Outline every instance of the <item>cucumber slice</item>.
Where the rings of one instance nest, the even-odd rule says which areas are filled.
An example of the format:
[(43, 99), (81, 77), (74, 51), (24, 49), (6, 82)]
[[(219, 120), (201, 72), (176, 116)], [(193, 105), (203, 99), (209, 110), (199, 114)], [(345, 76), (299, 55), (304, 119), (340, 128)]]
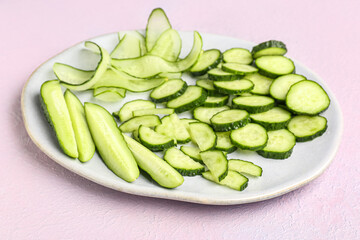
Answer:
[(179, 186), (183, 183), (184, 179), (179, 172), (178, 172), (173, 168), (165, 161), (159, 157), (154, 153), (135, 140), (123, 134), (125, 140), (129, 148), (133, 154), (137, 163), (140, 168), (146, 172), (161, 186), (168, 188), (175, 188)]
[(42, 108), (47, 119), (49, 123), (53, 128), (60, 146), (64, 153), (70, 157), (77, 158), (79, 155), (74, 131), (70, 115), (58, 80), (45, 81), (41, 86), (40, 93), (41, 98), (40, 99)]
[(208, 151), (204, 151), (200, 152), (200, 155), (202, 160), (216, 180), (220, 181), (226, 177), (228, 173), (228, 161), (226, 157), (222, 151), (216, 150), (210, 150)]
[(281, 159), (285, 159), (290, 157), (294, 147), (296, 143), (296, 139), (294, 135), (289, 131), (285, 129), (281, 129), (279, 130), (269, 131), (267, 132), (268, 136), (268, 141), (266, 147), (261, 150), (257, 151), (258, 154), (266, 158)]
[(186, 127), (186, 126), (179, 118), (177, 114), (173, 113), (174, 114), (169, 115), (170, 121), (173, 123), (171, 124), (175, 127), (173, 129), (175, 137), (178, 143), (182, 144), (187, 143), (191, 141), (191, 138), (189, 132)]
[(85, 114), (90, 131), (97, 149), (106, 166), (118, 176), (128, 182), (133, 182), (139, 177), (139, 170), (135, 160), (116, 124), (114, 119), (109, 112), (99, 105), (87, 102), (84, 106), (85, 110)]
[(221, 62), (222, 56), (220, 50), (216, 49), (211, 49), (205, 51), (199, 56), (198, 61), (194, 64), (190, 70), (190, 73), (194, 76), (200, 76), (206, 74), (209, 70), (214, 68)]
[(156, 115), (144, 115), (146, 116), (142, 116), (134, 117), (122, 123), (119, 127), (119, 128), (122, 132), (126, 132), (128, 133), (132, 132), (140, 127), (140, 125), (146, 126), (149, 127), (153, 127), (158, 125), (161, 124), (160, 118)]
[(139, 57), (142, 55), (140, 37), (135, 34), (130, 33), (126, 33), (120, 40), (120, 34), (119, 37), (119, 42), (114, 49), (110, 54), (111, 58), (121, 59), (126, 58), (134, 58)]
[(222, 111), (230, 109), (230, 107), (226, 106), (222, 106), (220, 107), (198, 107), (194, 109), (193, 113), (193, 117), (198, 120), (205, 123), (210, 124), (211, 124), (210, 119), (216, 114)]
[(266, 129), (269, 130), (275, 130), (285, 128), (288, 124), (291, 118), (291, 113), (280, 107), (275, 107), (267, 111), (254, 114), (250, 114), (250, 117), (252, 121), (261, 125)]
[(231, 73), (223, 71), (221, 68), (213, 68), (206, 73), (208, 73), (208, 77), (210, 80), (223, 81), (229, 81), (239, 79), (243, 77), (232, 73)]
[(216, 179), (210, 171), (207, 171), (203, 173), (202, 174), (203, 177), (208, 180), (230, 188), (235, 190), (242, 191), (248, 186), (248, 178), (247, 178), (239, 173), (231, 170), (229, 170), (226, 177), (223, 180), (219, 181)]
[(69, 112), (74, 132), (78, 151), (78, 159), (82, 162), (86, 162), (90, 160), (93, 156), (95, 152), (95, 145), (90, 132), (85, 116), (84, 107), (80, 101), (70, 90), (66, 90), (64, 96), (65, 101)]
[(172, 114), (170, 115), (162, 118), (162, 122), (160, 125), (156, 126), (155, 131), (159, 133), (167, 136), (175, 140), (176, 144), (177, 143), (183, 144), (191, 141), (189, 131), (187, 128), (187, 124), (180, 120), (176, 114)]
[(166, 81), (164, 83), (154, 89), (153, 90), (150, 94), (150, 96), (151, 100), (158, 103), (162, 102), (166, 102), (176, 98), (180, 96), (186, 91), (187, 87), (188, 87), (186, 82), (180, 79), (176, 79), (172, 80)]
[(283, 42), (275, 40), (270, 40), (265, 42), (264, 42), (257, 45), (253, 47), (252, 52), (253, 56), (255, 59), (261, 57), (261, 56), (284, 55), (286, 54), (287, 50), (286, 46)]
[(171, 25), (167, 16), (163, 9), (159, 8), (155, 8), (151, 13), (148, 19), (146, 29), (146, 40), (145, 38), (146, 43), (146, 47), (148, 51), (152, 50), (153, 47), (158, 39), (164, 31), (171, 28)]
[(316, 115), (326, 110), (330, 106), (330, 101), (329, 97), (323, 88), (317, 83), (313, 81), (309, 80), (303, 80), (291, 86), (288, 93), (286, 97), (286, 106), (292, 111), (298, 114), (312, 115)]
[(168, 61), (172, 62), (177, 60), (179, 56), (181, 49), (182, 42), (179, 33), (175, 30), (170, 28), (165, 31), (160, 35), (152, 49), (148, 53), (148, 54), (161, 57), (162, 58)]
[(289, 74), (294, 72), (295, 68), (295, 66), (292, 60), (283, 56), (263, 56), (261, 57), (260, 57), (255, 60), (255, 64), (259, 69), (259, 73), (271, 78), (275, 78), (279, 76)]
[[(100, 55), (100, 60), (93, 74), (90, 78), (83, 82), (76, 80), (76, 76), (81, 75), (74, 67), (70, 73), (78, 72), (79, 73), (75, 76), (69, 75), (69, 72), (59, 72), (59, 70), (64, 70), (64, 65), (54, 65), (53, 68), (55, 74), (61, 82), (61, 84), (67, 88), (72, 90), (81, 91), (89, 89), (102, 78), (104, 74), (107, 70), (110, 65), (111, 59), (109, 53), (103, 48), (99, 46), (95, 43), (87, 41), (84, 45), (89, 48), (95, 48), (99, 51)], [(85, 71), (87, 75), (90, 72)], [(55, 66), (61, 66), (60, 68)], [(82, 77), (81, 81), (84, 79)]]
[(215, 81), (214, 84), (215, 89), (219, 92), (226, 94), (234, 94), (236, 95), (244, 93), (249, 92), (254, 88), (254, 84), (249, 80), (245, 79), (240, 79), (242, 80), (223, 81)]
[(225, 152), (230, 153), (234, 152), (237, 148), (231, 141), (230, 136), (230, 132), (216, 132), (217, 139), (215, 149), (220, 150)]
[(200, 154), (200, 149), (198, 147), (186, 146), (181, 146), (180, 150), (185, 154), (194, 160), (198, 162), (202, 163), (202, 162)]
[(312, 116), (300, 115), (292, 118), (287, 126), (288, 130), (294, 134), (297, 142), (301, 142), (310, 141), (322, 135), (326, 131), (327, 127), (327, 120), (325, 117), (319, 116)]
[(237, 129), (232, 131), (230, 137), (233, 144), (241, 149), (245, 150), (249, 150), (256, 151), (263, 149), (266, 145), (268, 140), (267, 132), (265, 128), (258, 124), (253, 123), (249, 123), (243, 127)]
[(270, 85), (272, 84), (273, 80), (274, 79), (269, 78), (258, 73), (254, 73), (250, 74), (246, 74), (243, 79), (247, 79), (254, 83), (254, 87), (251, 91), (252, 94), (263, 95), (269, 95)]
[(188, 132), (189, 134), (190, 132), (190, 128), (189, 124), (193, 122), (197, 122), (199, 121), (195, 119), (191, 119), (183, 118), (181, 119), (180, 120), (181, 124), (185, 126), (185, 127)]
[(163, 135), (167, 136), (170, 138), (175, 140), (175, 143), (177, 143), (176, 137), (175, 134), (175, 125), (174, 127), (172, 120), (171, 122), (170, 116), (166, 116), (161, 119), (161, 124), (156, 126), (155, 129), (156, 132)]
[(208, 96), (205, 101), (203, 105), (205, 107), (218, 107), (225, 106), (228, 102), (229, 96), (218, 96), (220, 97), (212, 96)]
[(209, 150), (214, 148), (216, 144), (216, 136), (213, 130), (208, 124), (199, 122), (194, 122), (196, 123), (191, 123), (189, 124), (190, 128), (190, 132), (192, 141), (199, 147), (200, 151), (204, 151)]
[(257, 113), (264, 112), (269, 110), (275, 106), (275, 100), (269, 97), (263, 96), (251, 95), (253, 96), (242, 96), (234, 98), (233, 97), (232, 103), (232, 107), (237, 109), (241, 109), (245, 110), (250, 113)]
[(214, 115), (210, 120), (211, 124), (213, 127), (215, 131), (221, 132), (233, 130), (246, 125), (249, 121), (250, 120), (248, 112), (247, 112), (243, 110), (233, 109), (228, 109), (230, 110), (225, 110)]
[(289, 75), (284, 75), (277, 78), (273, 81), (270, 87), (270, 95), (274, 98), (279, 101), (285, 101), (287, 93), (292, 85), (298, 82), (306, 79), (304, 76), (296, 74), (287, 74)]
[(167, 103), (167, 107), (175, 109), (175, 112), (178, 113), (184, 112), (192, 109), (203, 104), (205, 101), (207, 97), (207, 93), (204, 89), (197, 86), (189, 86), (184, 93), (180, 96), (176, 98), (171, 100)]
[(110, 87), (101, 87), (94, 89), (93, 94), (94, 97), (102, 101), (109, 102), (121, 101), (124, 98), (126, 94), (126, 90), (122, 88)]
[(249, 65), (236, 63), (229, 62), (227, 63), (223, 63), (222, 66), (222, 70), (224, 70), (224, 71), (239, 75), (244, 75), (250, 73), (258, 72), (258, 69), (254, 67)]
[(228, 162), (228, 166), (229, 170), (230, 172), (230, 170), (238, 172), (242, 174), (250, 175), (255, 177), (259, 177), (263, 175), (262, 174), (263, 171), (261, 167), (251, 162), (237, 159), (230, 159)]
[(205, 171), (205, 169), (203, 165), (198, 162), (195, 161), (178, 149), (174, 147), (172, 147), (167, 150), (164, 155), (164, 160), (165, 160), (182, 175), (185, 176), (193, 176), (198, 175)]
[(151, 129), (151, 128), (141, 125), (139, 128), (138, 132), (138, 136), (141, 143), (146, 147), (152, 151), (161, 151), (172, 147), (176, 145), (173, 139), (169, 138), (169, 137), (158, 133)]
[(218, 92), (215, 88), (213, 84), (213, 81), (208, 79), (201, 79), (196, 81), (196, 85), (203, 88), (207, 91), (209, 97), (210, 96), (222, 96), (222, 94)]
[(123, 71), (133, 76), (140, 78), (146, 78), (153, 77), (158, 74), (162, 72), (182, 72), (187, 70), (194, 64), (195, 64), (202, 50), (202, 45), (203, 45), (201, 37), (198, 32), (194, 32), (194, 40), (192, 49), (189, 53), (185, 58), (175, 62), (170, 62), (160, 57), (151, 55), (146, 55), (138, 58), (124, 59), (112, 59), (111, 63), (114, 67)]
[(234, 48), (226, 50), (223, 54), (223, 59), (225, 63), (229, 62), (233, 63), (246, 64), (251, 64), (253, 60), (252, 55), (249, 50), (241, 48)]
[(136, 110), (132, 112), (134, 117), (138, 116), (151, 115), (169, 115), (174, 113), (174, 109), (164, 108), (156, 108), (154, 109), (146, 109)]
[(152, 102), (147, 100), (143, 100), (139, 99), (140, 100), (135, 100), (125, 103), (117, 113), (114, 113), (114, 115), (117, 115), (122, 122), (126, 121), (132, 118), (133, 116), (133, 111), (140, 110), (151, 109), (155, 109), (156, 107), (156, 105)]

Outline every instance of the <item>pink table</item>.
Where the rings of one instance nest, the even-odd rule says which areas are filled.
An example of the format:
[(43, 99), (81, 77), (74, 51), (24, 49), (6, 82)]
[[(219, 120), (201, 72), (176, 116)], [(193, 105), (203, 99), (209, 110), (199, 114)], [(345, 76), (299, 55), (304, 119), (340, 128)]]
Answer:
[[(191, 1), (113, 1), (109, 0), (97, 1), (86, 0), (40, 1), (2, 0), (0, 4), (1, 49), (0, 54), (1, 114), (0, 122), (2, 165), (0, 169), (0, 239), (360, 239), (360, 198), (359, 143), (357, 138), (359, 134), (360, 102), (358, 98), (360, 87), (357, 70), (359, 66), (360, 20), (360, 2), (355, 0), (303, 1), (215, 1), (211, 0)], [(40, 64), (69, 46), (97, 35), (123, 30), (144, 28), (148, 15), (152, 9), (159, 6), (165, 9), (174, 27), (179, 30), (193, 30), (230, 36), (257, 42), (273, 39), (282, 39), (290, 47), (289, 55), (308, 66), (322, 77), (340, 102), (344, 118), (344, 130), (342, 143), (333, 162), (323, 175), (301, 189), (271, 200), (251, 204), (232, 206), (210, 206), (134, 196), (110, 190), (82, 178), (61, 167), (46, 156), (32, 143), (24, 128), (20, 108), (20, 96), (22, 88), (29, 76)]]

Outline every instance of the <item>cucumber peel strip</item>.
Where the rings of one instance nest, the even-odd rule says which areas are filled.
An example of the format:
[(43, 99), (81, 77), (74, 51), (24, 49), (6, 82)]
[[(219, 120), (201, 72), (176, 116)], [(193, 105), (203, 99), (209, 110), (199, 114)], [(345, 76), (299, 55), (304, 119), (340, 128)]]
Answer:
[[(95, 43), (93, 42), (87, 41), (84, 45), (94, 51), (97, 49), (100, 53), (100, 60), (93, 74), (89, 79), (84, 81), (85, 82), (80, 83), (80, 79), (76, 81), (77, 80), (72, 78), (74, 77), (70, 77), (70, 79), (65, 78), (70, 74), (67, 74), (63, 72), (60, 74), (59, 72), (58, 65), (54, 65), (53, 68), (55, 74), (59, 79), (60, 80), (62, 85), (70, 89), (76, 90), (79, 91), (90, 89), (97, 81), (99, 81), (106, 71), (110, 65), (111, 60), (110, 56), (106, 50)], [(72, 68), (72, 69), (74, 73), (76, 68)], [(86, 71), (88, 75), (90, 75), (89, 71)], [(62, 67), (64, 67), (64, 65), (60, 65)]]
[(167, 61), (160, 57), (151, 55), (146, 55), (138, 58), (124, 59), (112, 59), (111, 63), (114, 67), (123, 71), (130, 75), (135, 76), (139, 78), (147, 78), (152, 77), (164, 72), (182, 72), (187, 70), (193, 66), (197, 61), (199, 56), (202, 51), (203, 42), (200, 34), (196, 30), (194, 33), (194, 39), (192, 48), (188, 55), (184, 59), (174, 62)]

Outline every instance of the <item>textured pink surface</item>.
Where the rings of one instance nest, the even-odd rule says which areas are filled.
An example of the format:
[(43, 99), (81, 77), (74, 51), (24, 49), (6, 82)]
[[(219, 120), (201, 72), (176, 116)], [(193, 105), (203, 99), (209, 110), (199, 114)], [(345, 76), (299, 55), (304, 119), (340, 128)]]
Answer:
[[(209, 1), (119, 1), (104, 0), (100, 1), (48, 1), (2, 0), (0, 4), (1, 49), (0, 54), (1, 113), (0, 123), (2, 164), (0, 168), (0, 239), (246, 239), (360, 239), (360, 201), (359, 141), (359, 105), (358, 94), (360, 87), (357, 71), (359, 65), (360, 19), (359, 14), (360, 2), (355, 0), (340, 1), (284, 1)], [(272, 39), (280, 39), (288, 44), (289, 55), (308, 66), (322, 77), (340, 102), (344, 118), (344, 128), (343, 139), (333, 163), (321, 176), (301, 189), (268, 201), (236, 206), (209, 206), (134, 196), (110, 190), (82, 178), (59, 166), (41, 152), (30, 140), (23, 125), (20, 109), (20, 96), (22, 88), (30, 74), (44, 61), (68, 47), (93, 36), (120, 30), (144, 28), (149, 13), (156, 7), (164, 7), (174, 27), (179, 30), (191, 30), (226, 35), (256, 42)]]

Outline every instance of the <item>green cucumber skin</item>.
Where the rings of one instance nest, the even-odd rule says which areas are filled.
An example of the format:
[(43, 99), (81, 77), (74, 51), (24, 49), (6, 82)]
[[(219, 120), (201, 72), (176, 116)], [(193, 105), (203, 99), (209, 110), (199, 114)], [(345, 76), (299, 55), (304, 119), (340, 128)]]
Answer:
[(204, 163), (203, 162), (200, 156), (198, 157), (194, 157), (196, 156), (189, 154), (191, 153), (186, 152), (186, 149), (185, 151), (183, 147), (185, 146), (181, 146), (180, 149), (182, 152), (191, 158), (195, 161), (200, 163)]
[(251, 52), (254, 58), (255, 58), (254, 55), (258, 52), (264, 49), (269, 48), (275, 47), (284, 49), (285, 51), (284, 55), (285, 53), (286, 55), (287, 50), (286, 46), (283, 42), (275, 40), (271, 40), (269, 41), (263, 42), (253, 47), (253, 48)]
[(255, 85), (251, 85), (253, 86), (247, 89), (236, 90), (230, 89), (221, 88), (215, 85), (214, 85), (216, 89), (219, 93), (233, 95), (239, 95), (245, 93), (251, 92), (253, 90), (254, 86)]
[[(272, 73), (260, 68), (261, 67), (258, 67), (259, 69), (258, 73), (264, 76), (271, 78), (276, 78), (280, 76), (283, 76), (281, 75), (280, 75)], [(291, 74), (295, 73), (295, 67), (294, 70), (291, 72), (287, 74)]]
[(230, 123), (222, 124), (218, 124), (211, 122), (211, 124), (213, 127), (214, 131), (219, 132), (225, 132), (237, 129), (244, 126), (251, 121), (250, 120), (249, 114), (246, 118), (239, 121), (234, 122)]
[(237, 147), (235, 146), (229, 148), (225, 148), (217, 147), (215, 145), (215, 149), (218, 150), (226, 152), (228, 154), (235, 152), (237, 149)]
[(239, 79), (243, 78), (243, 75), (236, 75), (236, 74), (220, 76), (221, 75), (213, 75), (209, 74), (208, 76), (209, 80), (220, 81), (230, 81)]
[(283, 122), (270, 123), (256, 120), (250, 117), (252, 122), (256, 123), (263, 126), (266, 130), (270, 131), (273, 130), (277, 130), (286, 128), (291, 119), (288, 120)]
[[(194, 77), (201, 76), (205, 74), (210, 70), (217, 67), (218, 64), (221, 63), (223, 57), (221, 51), (219, 57), (213, 64), (210, 65), (206, 68), (200, 71), (191, 71), (191, 68), (190, 70), (190, 74)], [(210, 49), (206, 51), (212, 50), (214, 49)], [(196, 64), (195, 62), (194, 66)]]
[(221, 101), (223, 102), (213, 103), (205, 103), (201, 106), (208, 107), (219, 107), (224, 106), (228, 103)]
[(289, 158), (291, 156), (293, 149), (293, 148), (286, 152), (277, 152), (267, 151), (261, 150), (257, 151), (258, 154), (265, 158), (276, 159), (281, 160)]
[(182, 95), (186, 90), (188, 86), (186, 82), (184, 82), (184, 84), (182, 88), (177, 92), (176, 93), (166, 97), (156, 99), (156, 98), (151, 97), (151, 96), (150, 94), (150, 99), (155, 103), (160, 103), (167, 102), (176, 98)]
[(328, 127), (326, 124), (326, 127), (314, 134), (309, 136), (300, 137), (294, 136), (296, 137), (296, 141), (299, 142), (305, 142), (310, 141), (314, 139), (323, 135), (326, 131)]
[(232, 107), (235, 109), (240, 109), (245, 110), (251, 114), (254, 113), (259, 113), (267, 111), (274, 107), (275, 107), (275, 103), (270, 104), (265, 106), (257, 107), (248, 106), (244, 105), (236, 104), (233, 103)]
[(206, 168), (195, 169), (197, 170), (192, 170), (182, 169), (174, 167), (174, 169), (178, 171), (182, 176), (194, 176), (202, 174), (203, 171), (204, 173), (205, 169)]
[(202, 105), (206, 100), (207, 96), (207, 92), (202, 88), (202, 92), (200, 97), (194, 101), (181, 106), (174, 109), (175, 111), (175, 113), (180, 113), (191, 110), (198, 106)]
[(150, 150), (156, 152), (162, 151), (166, 149), (170, 148), (176, 145), (174, 141), (175, 140), (172, 140), (163, 144), (159, 145), (156, 145), (149, 143), (141, 138), (142, 137), (139, 137), (140, 143)]
[(261, 150), (265, 147), (267, 143), (264, 144), (260, 146), (255, 147), (251, 147), (243, 145), (237, 142), (232, 140), (232, 142), (234, 145), (240, 149), (244, 150), (257, 151)]
[[(55, 84), (60, 98), (57, 102), (59, 104), (67, 109), (66, 103), (58, 80), (51, 80), (43, 83), (40, 90), (40, 101), (42, 109), (47, 120), (54, 131), (61, 149), (67, 155), (72, 158), (78, 158), (79, 154), (77, 148), (76, 140), (70, 116), (68, 110), (67, 110), (63, 118), (66, 118), (62, 120), (55, 118), (53, 118), (51, 112), (57, 111), (57, 108), (53, 109), (52, 104), (48, 103), (44, 92), (48, 85)], [(66, 121), (67, 128), (66, 129), (58, 127), (58, 121)], [(63, 139), (63, 133), (68, 131), (68, 136), (72, 136), (68, 139)]]
[(233, 98), (231, 108), (244, 110), (251, 114), (264, 112), (269, 110), (274, 107), (275, 107), (275, 102), (273, 102), (267, 105), (261, 106), (251, 106), (240, 104), (236, 104)]

